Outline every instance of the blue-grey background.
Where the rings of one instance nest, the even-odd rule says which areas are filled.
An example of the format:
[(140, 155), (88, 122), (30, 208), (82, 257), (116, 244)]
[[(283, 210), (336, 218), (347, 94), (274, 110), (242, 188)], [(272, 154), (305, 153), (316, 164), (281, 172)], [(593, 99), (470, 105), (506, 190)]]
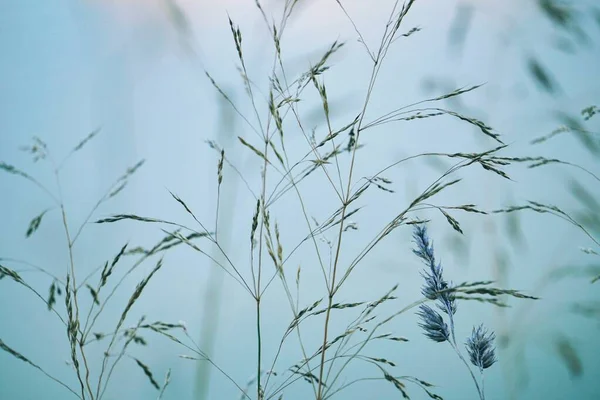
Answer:
[[(217, 140), (257, 193), (261, 165), (234, 137), (257, 138), (223, 102), (203, 73), (205, 67), (250, 119), (253, 113), (239, 75), (226, 13), (240, 26), (250, 78), (267, 94), (273, 46), (253, 1), (75, 0), (0, 0), (0, 160), (25, 170), (56, 192), (55, 180), (47, 162), (32, 163), (30, 154), (17, 150), (36, 136), (44, 140), (58, 160), (91, 131), (101, 127), (101, 133), (70, 159), (60, 175), (69, 224), (77, 227), (109, 185), (140, 158), (147, 161), (121, 194), (99, 208), (95, 218), (126, 213), (194, 223), (168, 193), (169, 189), (187, 202), (202, 221), (214, 226), (217, 154), (204, 141)], [(573, 2), (586, 38), (577, 40), (543, 16), (537, 1), (417, 1), (401, 30), (419, 26), (422, 30), (395, 43), (384, 63), (368, 113), (371, 119), (397, 107), (461, 87), (486, 82), (486, 86), (444, 105), (483, 120), (502, 134), (514, 154), (559, 157), (598, 172), (596, 159), (572, 135), (564, 134), (542, 145), (530, 146), (530, 140), (558, 128), (557, 110), (577, 116), (582, 108), (599, 103), (600, 26), (592, 13), (594, 0)], [(430, 230), (448, 279), (455, 281), (498, 279), (500, 285), (543, 297), (537, 303), (509, 300), (513, 307), (500, 312), (487, 304), (459, 304), (457, 335), (464, 338), (481, 321), (500, 335), (510, 335), (509, 347), (498, 350), (499, 363), (486, 371), (487, 399), (600, 399), (598, 321), (569, 313), (571, 304), (598, 302), (598, 289), (584, 276), (544, 285), (546, 275), (555, 268), (593, 264), (594, 258), (577, 249), (594, 245), (580, 230), (554, 217), (525, 213), (517, 215), (518, 230), (503, 216), (458, 215), (466, 235), (454, 233), (440, 214), (430, 214)], [(129, 327), (143, 314), (150, 320), (185, 321), (192, 337), (199, 341), (214, 333), (213, 359), (242, 386), (255, 374), (254, 301), (198, 253), (183, 247), (166, 255), (164, 264), (130, 314)], [(324, 75), (335, 125), (345, 124), (361, 110), (371, 65), (353, 28), (334, 1), (301, 1), (285, 32), (282, 48), (289, 76), (304, 72), (336, 40), (348, 42), (332, 59), (333, 68)], [(52, 280), (11, 259), (26, 260), (64, 278), (68, 257), (59, 212), (48, 212), (34, 236), (24, 238), (30, 220), (51, 204), (42, 192), (26, 180), (6, 174), (0, 175), (0, 256), (2, 264), (16, 270), (44, 295)], [(474, 203), (486, 210), (537, 199), (575, 212), (581, 206), (567, 189), (572, 176), (597, 196), (597, 181), (568, 167), (550, 166), (531, 170), (521, 167), (509, 170), (513, 183), (476, 168), (463, 174), (464, 183), (436, 198), (436, 204)], [(75, 388), (65, 330), (38, 299), (7, 279), (0, 281), (0, 339)], [(356, 181), (403, 157), (425, 151), (481, 151), (495, 145), (466, 123), (444, 118), (391, 124), (363, 133), (365, 148), (358, 153)], [(437, 393), (449, 399), (475, 399), (469, 375), (448, 346), (431, 342), (420, 333), (414, 313), (408, 313), (386, 328), (411, 341), (387, 346), (372, 344), (365, 354), (396, 360), (395, 374), (415, 376), (438, 385)], [(388, 313), (419, 298), (420, 265), (411, 252), (410, 229), (404, 226), (393, 233), (363, 262), (338, 296), (340, 302), (375, 300), (397, 282), (399, 299), (381, 312)], [(393, 181), (394, 195), (371, 190), (363, 199), (364, 210), (354, 219), (360, 229), (345, 236), (342, 264), (349, 261), (374, 233), (439, 175), (444, 165), (420, 161), (393, 168), (385, 176)], [(177, 356), (191, 353), (148, 333), (149, 346), (132, 348), (132, 353), (150, 366), (160, 383), (169, 367), (173, 377), (164, 399), (190, 399), (204, 389), (209, 399), (237, 399), (240, 393), (214, 370), (209, 383), (198, 384), (199, 366)], [(157, 226), (124, 222), (113, 225), (88, 224), (74, 251), (81, 277), (114, 256), (124, 243), (149, 245), (163, 235)], [(224, 167), (220, 229), (232, 235), (223, 239), (233, 261), (248, 273), (248, 238), (255, 201), (231, 168)], [(0, 399), (67, 399), (71, 395), (29, 366), (6, 353), (0, 353)], [(265, 295), (263, 317), (264, 359), (271, 360), (292, 314), (277, 280)], [(376, 48), (393, 1), (342, 2), (371, 48)], [(146, 399), (158, 396), (139, 368), (126, 358), (117, 370), (105, 399)], [(301, 308), (326, 294), (311, 244), (304, 245), (289, 263), (290, 282), (301, 264)], [(293, 190), (271, 210), (280, 227), (285, 252), (289, 252), (306, 233), (306, 226)], [(338, 206), (326, 180), (319, 176), (300, 185), (310, 215), (321, 221)], [(101, 332), (113, 327), (137, 282), (155, 265), (152, 259), (128, 279), (99, 322)], [(400, 396), (389, 382), (361, 382), (339, 396), (346, 399), (386, 399)], [(581, 376), (572, 376), (556, 348), (557, 338), (568, 338), (584, 366)], [(322, 134), (325, 124), (314, 92), (300, 105), (308, 132), (314, 127)], [(532, 77), (526, 64), (531, 56), (541, 60), (559, 87), (549, 94)], [(288, 341), (276, 369), (280, 372), (301, 358), (295, 337)], [(287, 149), (297, 156), (306, 150), (306, 143), (295, 125), (289, 122)], [(307, 346), (314, 350), (322, 339), (322, 328), (317, 320), (302, 331)], [(304, 399), (313, 394), (309, 385), (300, 380), (283, 398)], [(347, 378), (381, 376), (372, 366), (357, 364)], [(353, 311), (333, 315), (332, 325), (338, 334)], [(282, 2), (264, 1), (266, 13), (280, 18)], [(427, 398), (417, 387), (409, 387), (413, 399)], [(267, 115), (266, 103), (260, 101), (261, 118)], [(63, 313), (64, 299), (59, 296), (57, 307)], [(586, 126), (598, 130), (596, 118)], [(332, 230), (325, 239), (336, 240)]]

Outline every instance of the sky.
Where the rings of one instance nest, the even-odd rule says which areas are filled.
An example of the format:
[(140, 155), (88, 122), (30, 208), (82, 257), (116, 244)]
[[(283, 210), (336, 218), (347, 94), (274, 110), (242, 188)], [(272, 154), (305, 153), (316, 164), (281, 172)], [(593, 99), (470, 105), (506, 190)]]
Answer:
[[(181, 197), (208, 226), (215, 226), (218, 152), (206, 145), (209, 139), (221, 145), (237, 171), (225, 164), (218, 224), (223, 247), (249, 278), (248, 236), (256, 203), (246, 184), (259, 193), (261, 163), (235, 136), (257, 144), (258, 137), (214, 89), (204, 71), (209, 73), (251, 123), (256, 124), (251, 102), (244, 90), (228, 19), (241, 28), (247, 71), (253, 81), (261, 118), (267, 115), (268, 76), (272, 68), (273, 46), (255, 1), (143, 0), (57, 0), (49, 2), (0, 0), (0, 161), (25, 170), (58, 193), (50, 160), (32, 162), (31, 155), (18, 149), (39, 136), (49, 147), (53, 159), (62, 160), (80, 140), (99, 128), (97, 136), (69, 158), (61, 170), (60, 185), (70, 227), (85, 227), (74, 249), (80, 279), (115, 256), (124, 244), (149, 246), (164, 235), (156, 225), (125, 222), (110, 225), (84, 224), (89, 211), (115, 180), (141, 159), (146, 161), (118, 196), (99, 207), (91, 220), (128, 213), (191, 224), (195, 223), (168, 192)], [(590, 13), (592, 0), (575, 3), (584, 38), (552, 25), (541, 13), (536, 1), (416, 1), (400, 31), (420, 30), (396, 41), (382, 67), (366, 114), (369, 121), (400, 106), (473, 85), (484, 84), (479, 89), (441, 104), (491, 124), (510, 146), (505, 154), (555, 156), (597, 171), (597, 159), (568, 134), (536, 147), (528, 143), (561, 125), (557, 112), (578, 115), (583, 108), (598, 103), (599, 26)], [(540, 284), (552, 268), (590, 263), (590, 257), (577, 249), (594, 245), (581, 231), (562, 221), (546, 216), (519, 213), (520, 235), (511, 230), (506, 218), (460, 214), (464, 236), (452, 231), (441, 214), (424, 213), (449, 281), (496, 279), (503, 285), (543, 297), (534, 306), (521, 299), (502, 313), (488, 305), (461, 302), (457, 316), (459, 337), (467, 337), (473, 325), (484, 323), (500, 335), (513, 333), (510, 346), (499, 350), (499, 363), (486, 371), (487, 399), (598, 399), (596, 324), (567, 312), (571, 302), (598, 301), (597, 288), (578, 278), (546, 287)], [(232, 278), (188, 247), (165, 254), (164, 267), (156, 275), (126, 321), (129, 328), (144, 314), (151, 321), (185, 321), (191, 338), (209, 346), (215, 362), (242, 386), (256, 374), (255, 303)], [(357, 115), (363, 103), (372, 64), (352, 25), (336, 1), (299, 1), (281, 44), (286, 73), (294, 77), (309, 69), (335, 40), (346, 44), (331, 59), (331, 69), (324, 74), (333, 126), (343, 126)], [(37, 231), (27, 239), (24, 234), (32, 218), (52, 205), (49, 198), (29, 181), (1, 174), (0, 264), (19, 271), (45, 297), (53, 280), (16, 260), (42, 266), (63, 280), (68, 259), (61, 215), (55, 208), (46, 213)], [(355, 182), (404, 157), (422, 152), (474, 152), (492, 148), (496, 144), (468, 125), (447, 117), (387, 124), (360, 134), (366, 146), (357, 153)], [(3, 278), (0, 283), (0, 339), (74, 387), (78, 386), (68, 363), (70, 351), (64, 328), (32, 293)], [(436, 204), (474, 203), (488, 210), (534, 199), (574, 210), (580, 207), (567, 188), (572, 176), (597, 195), (596, 180), (560, 165), (530, 170), (522, 167), (511, 169), (512, 182), (476, 169), (465, 173), (461, 188), (441, 194)], [(438, 385), (436, 393), (451, 399), (476, 398), (467, 372), (448, 347), (425, 339), (413, 313), (394, 321), (390, 328), (411, 342), (368, 347), (368, 355), (396, 359), (398, 375), (416, 376)], [(373, 301), (398, 283), (398, 300), (384, 314), (420, 298), (420, 265), (411, 252), (410, 227), (396, 230), (360, 264), (339, 294), (339, 302)], [(341, 263), (345, 266), (376, 231), (439, 175), (446, 163), (415, 161), (388, 170), (394, 194), (369, 190), (354, 221), (359, 229), (345, 234)], [(190, 352), (148, 333), (149, 346), (132, 348), (131, 354), (150, 366), (161, 384), (168, 368), (172, 368), (172, 380), (164, 399), (237, 398), (237, 388), (213, 369), (208, 382), (199, 378), (206, 366), (177, 356)], [(68, 391), (5, 352), (0, 355), (0, 399), (68, 398)], [(270, 360), (292, 315), (281, 285), (276, 279), (264, 298), (264, 359)], [(370, 49), (375, 49), (394, 1), (347, 1), (341, 2)], [(154, 398), (158, 394), (132, 359), (126, 357), (116, 370), (104, 399)], [(306, 222), (293, 189), (272, 207), (272, 218), (278, 222), (286, 255), (306, 234)], [(307, 306), (326, 294), (312, 245), (308, 242), (291, 257), (289, 278), (292, 283), (299, 265), (302, 271), (301, 306)], [(299, 185), (309, 216), (321, 222), (339, 205), (323, 174)], [(152, 258), (127, 278), (97, 323), (103, 332), (113, 327), (136, 284), (151, 271), (157, 260)], [(322, 136), (325, 126), (320, 100), (312, 87), (298, 106), (305, 128)], [(340, 398), (395, 398), (393, 385), (378, 382), (358, 384)], [(566, 337), (582, 360), (583, 376), (571, 377), (556, 344)], [(286, 123), (286, 148), (295, 157), (307, 150), (306, 141), (290, 116)], [(275, 369), (283, 371), (302, 357), (295, 337), (288, 342)], [(548, 71), (552, 94), (531, 77), (531, 60), (537, 60)], [(304, 329), (307, 347), (316, 348), (322, 338), (322, 325), (315, 320)], [(301, 381), (283, 398), (302, 399), (312, 395), (311, 386)], [(378, 375), (371, 365), (356, 364), (346, 378)], [(282, 2), (262, 1), (267, 18), (280, 18)], [(331, 324), (338, 333), (352, 314), (336, 314)], [(327, 261), (327, 241), (336, 242), (331, 230), (318, 241)], [(412, 399), (428, 398), (416, 387), (410, 386)], [(64, 298), (58, 298), (57, 309), (64, 312)], [(127, 257), (123, 271), (135, 261)], [(81, 304), (90, 305), (85, 292)], [(590, 119), (591, 130), (599, 123)]]

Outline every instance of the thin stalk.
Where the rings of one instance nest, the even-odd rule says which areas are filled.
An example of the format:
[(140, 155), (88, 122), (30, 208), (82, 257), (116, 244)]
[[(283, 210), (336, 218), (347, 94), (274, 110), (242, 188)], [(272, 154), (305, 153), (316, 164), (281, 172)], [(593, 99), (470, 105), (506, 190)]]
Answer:
[[(79, 310), (77, 293), (77, 289), (75, 269), (73, 253), (73, 244), (68, 226), (66, 213), (64, 205), (58, 170), (57, 168), (54, 169), (59, 196), (60, 208), (62, 217), (62, 221), (65, 232), (68, 247), (70, 270), (72, 281), (72, 288), (75, 311), (75, 315), (76, 321), (79, 321)], [(90, 371), (84, 349), (83, 332), (78, 329), (82, 339), (76, 339), (84, 365), (86, 375), (85, 378), (85, 385), (87, 390), (90, 395), (90, 399), (95, 399), (90, 384)], [(77, 369), (77, 376), (81, 383), (82, 378), (79, 369)], [(82, 392), (82, 398), (86, 399)]]
[(465, 359), (459, 350), (454, 342), (450, 342), (451, 345), (463, 363), (464, 363), (468, 370), (475, 384), (479, 396), (481, 400), (485, 400), (485, 397), (473, 372), (469, 366), (468, 362)]
[(324, 370), (328, 333), (332, 304), (333, 306), (333, 298), (335, 294), (335, 283), (337, 268), (341, 251), (342, 236), (344, 225), (344, 220), (346, 209), (346, 205), (344, 205), (342, 210), (339, 234), (339, 237), (336, 249), (336, 254), (332, 274), (331, 285), (328, 289), (328, 303), (326, 311), (322, 348), (321, 349), (321, 357), (319, 369), (319, 377), (317, 393), (317, 400), (322, 400), (323, 381), (322, 383)]
[(484, 380), (485, 375), (484, 375), (482, 370), (480, 368), (481, 382), (481, 388), (482, 400), (485, 400), (485, 389), (484, 391), (485, 378)]
[(484, 394), (472, 370), (460, 351), (456, 342), (454, 323), (453, 315), (451, 307), (445, 302), (446, 311), (449, 317), (451, 335), (451, 339), (450, 343), (453, 348), (461, 360), (465, 365), (469, 372), (475, 384), (479, 396), (481, 400), (485, 400)]
[(262, 400), (261, 389), (261, 373), (262, 351), (261, 324), (260, 313), (260, 297), (258, 297), (256, 302), (257, 324), (256, 322), (257, 334), (257, 400)]
[(262, 181), (262, 187), (261, 200), (263, 217), (261, 219), (259, 234), (259, 251), (258, 264), (257, 281), (255, 297), (257, 313), (256, 314), (257, 336), (257, 400), (261, 400), (261, 374), (262, 352), (261, 324), (260, 313), (261, 287), (262, 267), (263, 235), (266, 213), (265, 200), (266, 194), (267, 172), (268, 163), (267, 161), (269, 144), (268, 131), (265, 134), (264, 159)]
[(333, 298), (337, 290), (335, 283), (336, 276), (341, 250), (342, 237), (346, 212), (349, 203), (352, 178), (354, 170), (356, 156), (356, 152), (362, 124), (369, 102), (379, 69), (379, 64), (383, 42), (377, 58), (373, 66), (365, 100), (356, 129), (356, 140), (353, 148), (352, 157), (349, 170), (345, 200), (342, 205), (341, 219), (335, 258), (328, 296), (328, 304), (326, 312), (325, 319), (321, 359), (319, 370), (319, 378), (317, 394), (317, 400), (322, 400), (323, 382), (322, 382), (325, 364), (326, 349), (331, 311), (333, 303)]

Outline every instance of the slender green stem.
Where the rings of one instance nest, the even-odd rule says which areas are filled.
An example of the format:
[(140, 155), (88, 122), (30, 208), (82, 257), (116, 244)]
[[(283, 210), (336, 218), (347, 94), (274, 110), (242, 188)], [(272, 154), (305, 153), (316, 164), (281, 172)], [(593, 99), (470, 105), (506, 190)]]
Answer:
[(321, 349), (321, 357), (319, 369), (319, 377), (317, 393), (317, 400), (322, 400), (323, 382), (322, 383), (324, 371), (326, 351), (331, 310), (333, 303), (333, 298), (335, 294), (335, 283), (337, 268), (341, 251), (341, 247), (345, 213), (347, 208), (345, 204), (342, 210), (338, 240), (333, 268), (332, 277), (330, 284), (328, 298), (328, 303), (326, 311), (324, 328), (323, 341)]
[(468, 370), (475, 384), (479, 396), (481, 400), (485, 400), (485, 398), (482, 390), (473, 372), (468, 363), (457, 347), (456, 343), (450, 341), (450, 343), (452, 347), (455, 351)]
[(324, 371), (329, 322), (330, 322), (331, 308), (333, 304), (333, 298), (339, 287), (336, 287), (336, 277), (341, 249), (342, 237), (344, 230), (344, 225), (347, 208), (349, 204), (350, 194), (356, 156), (356, 151), (358, 146), (361, 128), (380, 67), (382, 51), (385, 45), (382, 38), (382, 44), (375, 62), (372, 68), (371, 75), (367, 92), (359, 120), (356, 126), (356, 138), (352, 153), (347, 182), (347, 186), (345, 200), (342, 205), (341, 219), (335, 258), (328, 297), (328, 304), (326, 312), (324, 330), (321, 358), (317, 396), (317, 400), (322, 400), (323, 382), (322, 382)]
[[(66, 213), (64, 205), (58, 169), (54, 169), (57, 186), (59, 193), (59, 199), (63, 225), (65, 232), (68, 247), (70, 270), (72, 281), (72, 288), (75, 311), (75, 319), (78, 324), (80, 315), (79, 311), (76, 280), (75, 267), (73, 253), (73, 241), (72, 241), (68, 225)], [(89, 378), (90, 374), (89, 366), (85, 355), (83, 334), (78, 325), (77, 330), (81, 336), (80, 338), (74, 337), (77, 342), (84, 365), (86, 375), (85, 380), (86, 389), (90, 395), (90, 399), (94, 399), (93, 391), (92, 391)], [(78, 378), (81, 384), (81, 375), (79, 370), (77, 369)], [(85, 400), (85, 394), (81, 397)]]
[(262, 350), (261, 326), (260, 309), (260, 297), (256, 303), (257, 322), (256, 326), (257, 326), (257, 382), (257, 400), (261, 400), (262, 398), (261, 378)]
[(451, 345), (461, 360), (465, 365), (469, 372), (473, 380), (481, 400), (485, 400), (484, 397), (483, 391), (480, 387), (478, 382), (471, 368), (466, 360), (463, 356), (459, 349), (456, 341), (454, 325), (454, 320), (452, 310), (450, 306), (445, 302), (446, 306), (446, 310), (449, 317), (451, 337), (449, 341)]
[(484, 375), (482, 370), (480, 370), (481, 380), (481, 399), (484, 400), (485, 400), (485, 385), (484, 387), (485, 382)]
[(269, 144), (268, 133), (268, 126), (266, 133), (265, 131), (264, 159), (262, 179), (262, 191), (261, 195), (262, 215), (259, 233), (259, 253), (256, 290), (255, 296), (257, 313), (256, 317), (257, 331), (257, 400), (261, 400), (261, 376), (262, 354), (261, 322), (260, 315), (261, 286), (262, 268), (263, 235), (264, 225), (265, 227), (266, 212), (265, 201), (266, 193), (268, 160), (267, 160)]

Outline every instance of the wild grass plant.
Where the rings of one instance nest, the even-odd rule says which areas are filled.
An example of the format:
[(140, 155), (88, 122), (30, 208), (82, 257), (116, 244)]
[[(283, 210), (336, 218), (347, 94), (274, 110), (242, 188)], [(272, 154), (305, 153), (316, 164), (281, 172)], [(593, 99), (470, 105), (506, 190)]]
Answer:
[[(143, 162), (134, 165), (109, 188), (80, 225), (74, 228), (63, 203), (60, 173), (65, 161), (56, 163), (46, 144), (38, 138), (27, 149), (35, 159), (48, 162), (56, 177), (56, 188), (51, 190), (28, 173), (7, 163), (0, 164), (0, 169), (34, 183), (47, 194), (54, 207), (33, 218), (25, 235), (34, 235), (47, 212), (60, 212), (70, 263), (62, 278), (44, 270), (51, 280), (47, 297), (30, 285), (12, 265), (20, 260), (1, 258), (0, 275), (32, 292), (64, 325), (74, 379), (66, 383), (3, 340), (0, 349), (44, 373), (79, 399), (101, 400), (105, 395), (117, 366), (126, 359), (141, 369), (162, 399), (171, 380), (170, 372), (160, 380), (148, 365), (130, 352), (131, 346), (147, 344), (142, 333), (153, 333), (170, 341), (189, 352), (181, 357), (209, 364), (236, 388), (241, 399), (285, 399), (308, 387), (309, 395), (317, 400), (348, 397), (349, 388), (361, 382), (392, 385), (404, 399), (418, 394), (439, 400), (444, 395), (428, 381), (397, 372), (403, 361), (398, 361), (392, 352), (384, 357), (370, 354), (367, 345), (383, 340), (403, 347), (408, 338), (384, 331), (406, 314), (417, 314), (426, 337), (438, 343), (448, 343), (467, 370), (466, 376), (472, 378), (474, 397), (485, 399), (484, 372), (497, 361), (493, 332), (476, 323), (469, 337), (461, 340), (456, 333), (458, 303), (470, 301), (505, 308), (509, 297), (531, 300), (535, 297), (497, 286), (490, 280), (454, 284), (445, 280), (441, 264), (436, 260), (426, 224), (439, 215), (459, 234), (464, 234), (457, 215), (466, 212), (488, 218), (490, 213), (467, 200), (454, 205), (437, 204), (439, 194), (462, 185), (461, 171), (480, 167), (494, 179), (511, 179), (507, 170), (512, 164), (529, 163), (537, 167), (554, 161), (540, 157), (511, 157), (501, 135), (483, 121), (445, 107), (444, 101), (480, 88), (478, 84), (405, 105), (390, 106), (389, 112), (373, 117), (369, 109), (387, 55), (420, 30), (405, 23), (417, 1), (393, 2), (379, 44), (368, 43), (341, 2), (336, 2), (355, 29), (372, 67), (361, 107), (346, 121), (338, 125), (331, 117), (329, 96), (325, 82), (332, 56), (342, 48), (343, 42), (331, 43), (318, 61), (302, 73), (291, 77), (284, 66), (283, 35), (298, 5), (298, 0), (286, 0), (280, 18), (272, 21), (258, 0), (255, 4), (272, 39), (272, 68), (265, 94), (247, 70), (242, 29), (229, 19), (242, 82), (253, 114), (245, 115), (208, 70), (205, 76), (244, 123), (247, 134), (238, 138), (240, 145), (261, 163), (257, 171), (248, 171), (228, 157), (228, 150), (214, 141), (208, 143), (216, 152), (216, 207), (213, 221), (201, 220), (190, 201), (170, 192), (174, 205), (185, 211), (188, 221), (176, 221), (124, 212), (106, 217), (95, 216), (99, 207), (122, 191)], [(250, 356), (255, 360), (254, 377), (245, 384), (228, 374), (226, 368), (202, 350), (183, 322), (131, 320), (130, 313), (157, 273), (169, 263), (164, 254), (183, 246), (210, 260), (233, 281), (254, 307), (256, 345)], [(372, 165), (361, 171), (358, 163), (366, 132), (402, 122), (433, 119), (454, 119), (474, 128), (489, 140), (489, 148), (481, 152), (435, 152), (414, 154), (387, 165)], [(400, 304), (396, 296), (401, 283), (383, 289), (380, 297), (372, 299), (340, 300), (340, 292), (359, 268), (363, 268), (373, 250), (386, 240), (393, 240), (396, 229), (413, 229), (414, 254), (424, 262), (422, 297), (408, 304)], [(361, 237), (361, 247), (347, 246), (347, 237), (357, 229), (356, 218), (363, 219), (373, 205), (364, 202), (365, 194), (377, 190), (382, 195), (394, 195), (392, 176), (409, 161), (422, 158), (444, 158), (454, 164), (431, 182), (420, 182), (420, 193), (406, 204), (399, 203), (393, 219), (378, 222), (379, 230), (373, 237)], [(89, 275), (82, 276), (72, 250), (89, 222), (113, 225), (127, 220), (159, 227), (165, 236), (151, 248), (125, 246)], [(223, 245), (219, 230), (221, 187), (228, 173), (238, 175), (254, 198), (254, 207), (247, 219), (235, 223), (248, 231), (247, 241), (229, 249)], [(110, 330), (98, 324), (116, 290), (124, 290), (125, 278), (145, 262), (153, 262), (151, 272), (136, 285)], [(290, 320), (277, 343), (263, 341), (265, 329), (271, 329), (270, 315), (264, 313), (265, 300), (278, 284), (290, 309)], [(309, 182), (318, 177), (326, 181), (337, 206), (323, 211), (326, 217), (317, 222), (305, 200)], [(304, 99), (316, 94), (322, 111), (322, 126), (311, 131), (302, 120), (301, 106)], [(509, 213), (526, 209), (571, 218), (556, 206), (532, 202), (527, 205), (498, 209), (494, 213)], [(281, 359), (294, 338), (303, 357), (292, 365), (282, 365)], [(304, 226), (282, 227), (282, 213), (300, 213)], [(350, 367), (359, 364), (375, 374), (344, 381)], [(339, 313), (352, 314), (346, 327), (340, 330), (331, 321)], [(307, 269), (317, 270), (323, 279), (319, 282), (306, 282), (301, 278)], [(313, 252), (312, 258), (297, 265), (296, 253), (307, 248)], [(74, 147), (72, 154), (81, 150), (97, 134), (96, 130)], [(287, 243), (288, 232), (303, 232), (300, 242)], [(230, 252), (245, 252), (247, 263), (237, 263)], [(300, 297), (301, 286), (309, 284), (311, 298)], [(259, 175), (259, 187), (253, 187), (247, 176)], [(104, 345), (103, 350), (91, 349), (91, 343)], [(87, 310), (81, 306), (86, 295)]]

